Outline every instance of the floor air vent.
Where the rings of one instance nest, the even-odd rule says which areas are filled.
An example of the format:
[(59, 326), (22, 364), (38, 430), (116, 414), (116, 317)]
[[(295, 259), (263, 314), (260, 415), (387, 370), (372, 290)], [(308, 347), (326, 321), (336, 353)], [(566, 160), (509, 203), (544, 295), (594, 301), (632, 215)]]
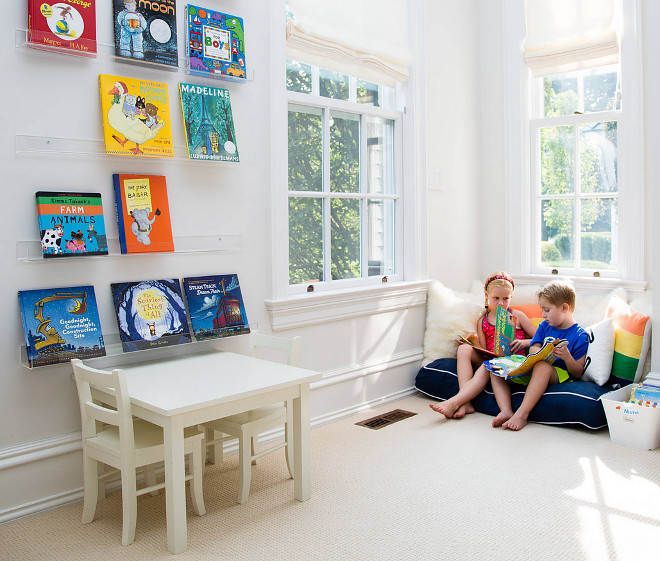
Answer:
[(417, 413), (397, 409), (368, 419), (355, 424), (361, 426), (362, 426), (376, 430), (413, 416), (417, 414)]

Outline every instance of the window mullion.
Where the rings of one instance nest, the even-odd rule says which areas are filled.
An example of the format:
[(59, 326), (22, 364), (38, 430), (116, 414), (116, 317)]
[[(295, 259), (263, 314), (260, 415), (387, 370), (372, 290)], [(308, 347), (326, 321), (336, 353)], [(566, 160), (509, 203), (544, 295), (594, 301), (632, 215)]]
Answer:
[(324, 279), (326, 282), (331, 280), (331, 199), (330, 195), (331, 191), (330, 162), (330, 111), (327, 107), (323, 109), (323, 177), (322, 182), (324, 197), (323, 206), (324, 212), (323, 235), (323, 263)]
[(368, 172), (366, 163), (367, 161), (367, 139), (368, 133), (366, 123), (367, 119), (365, 115), (361, 115), (359, 121), (360, 125), (359, 134), (360, 141), (359, 148), (359, 188), (362, 199), (360, 203), (360, 227), (361, 277), (364, 278), (368, 277), (368, 268), (369, 250), (368, 246), (369, 220), (369, 215), (366, 200)]
[(581, 176), (580, 172), (581, 168), (580, 157), (580, 125), (575, 122), (574, 129), (574, 189), (573, 198), (574, 218), (573, 222), (574, 226), (574, 268), (580, 271), (581, 255), (581, 203), (580, 199), (581, 191)]

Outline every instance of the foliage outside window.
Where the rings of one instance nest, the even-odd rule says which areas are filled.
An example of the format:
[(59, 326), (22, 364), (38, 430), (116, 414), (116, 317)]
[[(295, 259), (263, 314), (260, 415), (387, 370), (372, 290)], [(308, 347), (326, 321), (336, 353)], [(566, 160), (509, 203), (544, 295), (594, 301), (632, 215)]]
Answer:
[(289, 284), (367, 279), (397, 274), (397, 227), (400, 199), (395, 166), (397, 145), (395, 135), (400, 115), (391, 109), (394, 93), (392, 89), (289, 59), (287, 66), (288, 114), (288, 212), (289, 234)]
[(539, 111), (543, 116), (532, 121), (533, 144), (536, 148), (533, 152), (535, 175), (537, 240), (536, 251), (537, 263), (541, 270), (556, 269), (562, 274), (586, 274), (615, 272), (619, 269), (618, 250), (618, 124), (621, 117), (620, 86), (618, 66), (608, 66), (565, 74), (538, 78), (536, 84), (540, 91)]

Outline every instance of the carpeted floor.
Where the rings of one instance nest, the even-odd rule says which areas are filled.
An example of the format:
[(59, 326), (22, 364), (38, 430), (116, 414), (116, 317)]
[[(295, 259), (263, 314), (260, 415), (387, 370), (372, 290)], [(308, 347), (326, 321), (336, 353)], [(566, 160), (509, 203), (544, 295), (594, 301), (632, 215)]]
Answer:
[[(413, 397), (312, 429), (312, 498), (305, 503), (295, 502), (282, 451), (262, 458), (254, 468), (250, 498), (246, 505), (237, 505), (237, 456), (230, 456), (223, 465), (206, 467), (204, 485), (207, 516), (196, 517), (188, 505), (188, 550), (175, 558), (185, 560), (375, 560), (448, 560), (613, 561), (658, 559), (660, 536), (660, 451), (642, 451), (611, 443), (607, 430), (594, 433), (583, 430), (531, 425), (518, 433), (490, 428), (491, 418), (477, 413), (459, 421), (448, 421), (429, 409), (427, 397)], [(117, 491), (99, 505), (94, 523), (84, 526), (80, 523), (81, 502), (0, 527), (0, 558), (4, 561), (89, 560), (173, 560), (166, 547), (164, 493), (139, 498), (137, 532), (133, 545), (121, 547), (121, 496)], [(353, 424), (393, 409), (409, 410), (419, 414), (376, 431)]]

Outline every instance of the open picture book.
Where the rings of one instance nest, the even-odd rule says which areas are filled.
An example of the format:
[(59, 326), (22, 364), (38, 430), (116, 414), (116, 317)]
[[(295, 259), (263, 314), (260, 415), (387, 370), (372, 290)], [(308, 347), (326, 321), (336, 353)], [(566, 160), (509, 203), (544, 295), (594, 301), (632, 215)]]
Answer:
[(517, 355), (513, 355), (505, 357), (498, 357), (490, 360), (484, 361), (484, 365), (488, 371), (507, 380), (521, 376), (531, 372), (535, 364), (541, 361), (545, 361), (551, 364), (555, 361), (554, 350), (555, 348), (567, 343), (566, 339), (552, 338), (547, 338), (544, 343), (541, 349), (536, 352), (527, 356)]
[(485, 355), (492, 357), (502, 357), (511, 355), (510, 345), (515, 338), (515, 332), (517, 319), (513, 314), (511, 310), (499, 305), (497, 309), (495, 338), (493, 351), (488, 350), (480, 345), (477, 334), (471, 333), (465, 336), (460, 336), (455, 340), (462, 344), (468, 344)]

